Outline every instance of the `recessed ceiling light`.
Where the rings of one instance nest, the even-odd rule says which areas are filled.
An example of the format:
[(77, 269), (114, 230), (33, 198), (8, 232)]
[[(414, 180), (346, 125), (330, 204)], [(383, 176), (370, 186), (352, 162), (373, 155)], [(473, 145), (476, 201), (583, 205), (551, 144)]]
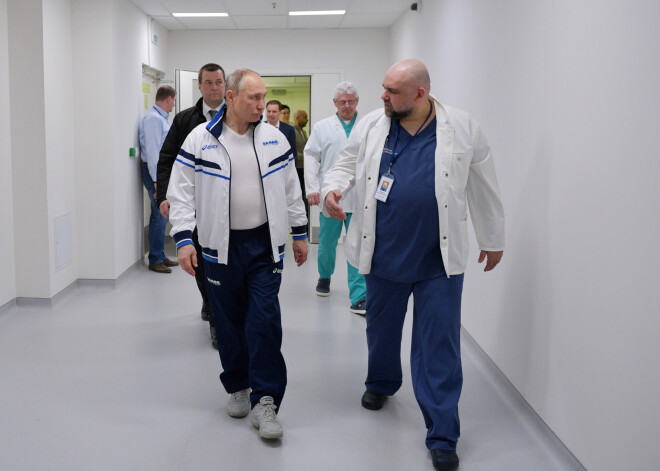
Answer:
[(345, 10), (331, 10), (329, 11), (290, 11), (289, 14), (291, 16), (300, 16), (307, 15), (305, 16), (314, 15), (341, 15), (345, 14)]
[(228, 13), (173, 13), (171, 14), (175, 17), (229, 17)]

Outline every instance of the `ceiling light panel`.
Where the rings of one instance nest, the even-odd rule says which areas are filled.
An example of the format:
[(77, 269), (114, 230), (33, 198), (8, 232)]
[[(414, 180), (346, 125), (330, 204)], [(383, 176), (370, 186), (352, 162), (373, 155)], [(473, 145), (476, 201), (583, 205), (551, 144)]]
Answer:
[(299, 11), (322, 10), (350, 10), (351, 0), (288, 0), (288, 11)]
[(224, 1), (220, 0), (160, 0), (161, 3), (171, 12), (228, 12)]
[(314, 11), (290, 11), (289, 14), (291, 16), (314, 16), (335, 15), (344, 15), (346, 10), (316, 10)]
[(228, 13), (224, 12), (218, 12), (216, 13), (210, 12), (190, 13), (182, 12), (176, 12), (171, 14), (178, 18), (204, 18), (225, 17), (229, 17)]
[(184, 17), (176, 19), (180, 22), (188, 29), (195, 30), (207, 29), (211, 30), (216, 29), (236, 29), (236, 26), (230, 17), (212, 18), (193, 18)]
[(338, 15), (332, 16), (289, 16), (288, 18), (289, 28), (300, 29), (312, 29), (319, 28), (326, 29), (339, 27), (343, 17), (344, 16)]

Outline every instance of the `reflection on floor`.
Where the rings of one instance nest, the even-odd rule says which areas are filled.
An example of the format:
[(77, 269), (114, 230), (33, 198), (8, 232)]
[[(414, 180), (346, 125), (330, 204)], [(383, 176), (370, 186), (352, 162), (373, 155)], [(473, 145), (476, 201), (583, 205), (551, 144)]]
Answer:
[[(16, 471), (127, 470), (145, 471), (184, 470), (321, 470), (433, 470), (426, 447), (423, 420), (411, 390), (409, 361), (411, 321), (407, 318), (403, 344), (404, 387), (378, 412), (368, 411), (359, 406), (366, 369), (365, 318), (349, 313), (345, 264), (338, 261), (330, 298), (319, 298), (313, 293), (317, 277), (314, 245), (307, 265), (295, 268), (289, 246), (281, 294), (284, 334), (283, 352), (288, 366), (288, 388), (280, 416), (286, 432), (283, 440), (272, 443), (260, 440), (249, 419), (232, 419), (223, 412), (227, 396), (219, 385), (220, 364), (216, 351), (211, 348), (207, 324), (199, 317), (200, 301), (194, 280), (179, 269), (168, 275), (149, 272), (143, 267), (133, 268), (115, 283), (81, 281), (50, 303), (23, 301), (0, 310), (0, 469)], [(463, 350), (465, 384), (461, 402), (462, 434), (458, 449), (462, 471), (563, 470), (582, 469), (508, 385), (464, 331)]]

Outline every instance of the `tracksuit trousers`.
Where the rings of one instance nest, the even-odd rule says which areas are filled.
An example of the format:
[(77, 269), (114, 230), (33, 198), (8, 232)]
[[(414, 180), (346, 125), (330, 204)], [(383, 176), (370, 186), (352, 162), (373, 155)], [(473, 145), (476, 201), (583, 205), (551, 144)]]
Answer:
[(402, 331), (410, 293), (414, 298), (411, 356), (411, 370), (414, 393), (424, 418), (427, 429), (426, 445), (429, 450), (438, 449), (455, 450), (460, 433), (458, 406), (463, 381), (460, 351), (460, 314), (463, 279), (462, 275), (444, 276), (412, 283), (400, 283), (372, 275), (365, 275), (368, 295), (367, 301), (366, 328), (368, 348), (368, 374), (365, 388), (391, 396), (399, 389), (402, 383), (401, 354)]
[[(348, 231), (352, 213), (347, 213), (347, 220), (341, 221), (326, 217), (321, 213), (319, 214), (320, 224), (320, 228), (318, 254), (318, 269), (320, 278), (330, 279), (335, 270), (336, 256), (336, 250), (343, 225), (345, 225), (346, 231)], [(352, 305), (356, 304), (360, 301), (366, 298), (366, 287), (364, 276), (358, 273), (358, 269), (347, 262), (347, 269), (349, 293), (349, 297)]]
[(219, 379), (229, 394), (248, 388), (252, 389), (250, 399), (253, 408), (263, 396), (273, 396), (275, 405), (280, 406), (286, 388), (287, 376), (285, 361), (281, 353), (282, 336), (281, 317), (278, 297), (281, 281), (283, 261), (273, 262), (268, 224), (249, 230), (230, 230), (227, 265), (212, 262), (205, 258), (206, 288), (215, 324), (221, 362), (223, 369)]

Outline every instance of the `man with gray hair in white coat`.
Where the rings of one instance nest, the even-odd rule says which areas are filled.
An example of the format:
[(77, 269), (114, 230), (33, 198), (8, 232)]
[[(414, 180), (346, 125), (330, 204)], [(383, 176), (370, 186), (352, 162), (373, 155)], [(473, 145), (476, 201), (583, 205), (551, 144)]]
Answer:
[[(337, 109), (337, 113), (320, 121), (314, 126), (304, 150), (305, 185), (308, 203), (312, 205), (320, 205), (320, 190), (325, 173), (337, 160), (341, 150), (347, 142), (357, 120), (358, 114), (356, 110), (359, 99), (357, 88), (352, 82), (343, 81), (336, 86), (333, 102)], [(331, 277), (335, 270), (336, 249), (343, 225), (348, 230), (352, 214), (355, 209), (355, 198), (350, 190), (342, 199), (341, 205), (347, 215), (346, 221), (335, 220), (320, 214), (320, 227), (318, 257), (319, 278), (316, 289), (317, 296), (329, 296)], [(347, 262), (348, 281), (351, 312), (362, 315), (366, 315), (366, 286), (364, 278), (352, 264)]]

